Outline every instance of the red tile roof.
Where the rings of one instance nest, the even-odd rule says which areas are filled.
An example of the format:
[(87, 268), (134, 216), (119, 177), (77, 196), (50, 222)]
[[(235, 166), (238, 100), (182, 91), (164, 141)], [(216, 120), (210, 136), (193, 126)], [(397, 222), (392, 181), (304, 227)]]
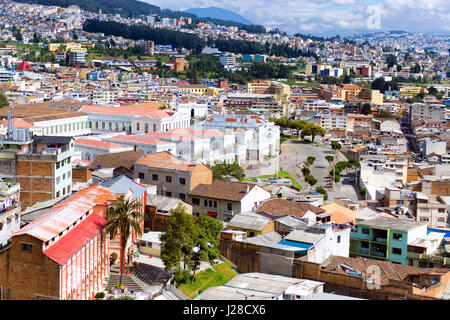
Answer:
[(179, 134), (190, 134), (197, 135), (216, 136), (223, 136), (227, 135), (223, 132), (218, 130), (208, 129), (200, 129), (182, 128), (176, 128), (178, 129), (173, 129), (168, 132), (171, 132)]
[(119, 142), (123, 141), (124, 142), (130, 142), (146, 144), (153, 145), (159, 144), (163, 144), (167, 143), (156, 139), (153, 139), (145, 137), (141, 137), (130, 135), (118, 135), (110, 138), (108, 139), (114, 140)]
[(81, 249), (93, 238), (103, 230), (107, 222), (104, 218), (92, 212), (85, 220), (81, 222), (47, 249), (44, 252), (45, 255), (60, 265), (64, 265), (69, 259)]
[(115, 143), (104, 141), (95, 140), (89, 139), (80, 138), (75, 140), (75, 143), (81, 145), (93, 146), (108, 149), (115, 149), (124, 148), (124, 147)]
[(133, 107), (111, 107), (100, 105), (85, 105), (79, 110), (82, 112), (89, 113), (110, 114), (127, 115), (148, 116), (152, 118), (167, 118), (173, 115), (174, 111), (170, 109), (160, 110), (149, 110), (145, 108)]

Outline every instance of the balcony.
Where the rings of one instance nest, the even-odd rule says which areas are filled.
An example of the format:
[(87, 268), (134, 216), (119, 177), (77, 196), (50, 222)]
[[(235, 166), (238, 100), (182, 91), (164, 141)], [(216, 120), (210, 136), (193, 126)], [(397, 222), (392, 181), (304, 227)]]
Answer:
[(234, 216), (234, 210), (224, 210), (222, 211), (223, 215)]
[(374, 237), (372, 241), (383, 243), (387, 243), (387, 239), (386, 238)]
[(386, 258), (386, 253), (384, 252), (375, 251), (371, 251), (370, 255), (380, 257)]
[(367, 248), (363, 248), (361, 247), (359, 251), (360, 254), (368, 255), (369, 253), (369, 249)]
[(61, 154), (67, 150), (67, 147), (65, 146), (63, 146), (59, 148), (53, 148), (49, 147), (42, 149), (42, 154), (45, 155), (57, 155)]

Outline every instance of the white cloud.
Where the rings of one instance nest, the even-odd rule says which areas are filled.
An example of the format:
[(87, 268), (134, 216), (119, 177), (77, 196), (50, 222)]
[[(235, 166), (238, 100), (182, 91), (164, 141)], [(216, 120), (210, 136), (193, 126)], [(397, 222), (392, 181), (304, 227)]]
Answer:
[(181, 3), (177, 0), (143, 0), (161, 7), (176, 10), (183, 10), (190, 8), (215, 6), (230, 10), (242, 15), (257, 24), (270, 25), (283, 25), (283, 29), (290, 33), (303, 32), (318, 34), (327, 34), (365, 32), (372, 31), (366, 28), (366, 22), (370, 15), (365, 11), (368, 5), (378, 5), (383, 8), (381, 12), (381, 28), (387, 30), (402, 30), (424, 32), (443, 32), (448, 33), (449, 29), (450, 1), (446, 0), (320, 0), (199, 0), (185, 0)]

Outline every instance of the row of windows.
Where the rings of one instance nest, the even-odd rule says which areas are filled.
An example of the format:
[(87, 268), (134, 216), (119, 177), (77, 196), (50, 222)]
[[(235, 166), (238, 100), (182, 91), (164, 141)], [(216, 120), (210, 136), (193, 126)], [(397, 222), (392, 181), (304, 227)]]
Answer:
[(63, 124), (44, 128), (44, 134), (53, 134), (72, 131), (77, 130), (88, 128), (88, 122), (76, 122), (78, 123), (67, 124)]
[(63, 166), (67, 164), (70, 164), (71, 162), (71, 157), (67, 157), (69, 158), (66, 158), (60, 161), (56, 162), (56, 169), (58, 169)]
[[(66, 178), (66, 177), (69, 178), (71, 177), (71, 171), (67, 171), (69, 172), (63, 174), (62, 177), (63, 182)], [(59, 184), (61, 179), (61, 176), (60, 176), (56, 178), (56, 184)]]
[[(62, 189), (62, 195), (65, 195), (66, 193), (69, 194), (71, 189), (70, 185)], [(56, 194), (56, 198), (60, 197), (61, 194), (59, 190)]]
[[(156, 174), (152, 174), (152, 181), (159, 181), (159, 176)], [(170, 183), (172, 183), (172, 177), (170, 176), (165, 176), (165, 182)], [(179, 183), (183, 185), (187, 184), (186, 183), (186, 179), (184, 178), (179, 178)], [(139, 179), (145, 179), (145, 174), (141, 172), (138, 174)]]

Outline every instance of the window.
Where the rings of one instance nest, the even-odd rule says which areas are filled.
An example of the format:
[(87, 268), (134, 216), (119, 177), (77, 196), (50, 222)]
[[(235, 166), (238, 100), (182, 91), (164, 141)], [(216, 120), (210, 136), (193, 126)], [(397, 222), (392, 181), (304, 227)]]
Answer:
[(445, 222), (445, 218), (441, 217), (439, 219), (438, 217), (438, 222)]
[(59, 196), (60, 198), (60, 194), (59, 190), (56, 194), (57, 199)]
[(216, 208), (217, 208), (217, 203), (215, 200), (213, 203), (213, 207)]
[(207, 200), (204, 200), (204, 207), (207, 207), (208, 205), (208, 204)]
[(32, 244), (25, 243), (21, 243), (21, 250), (24, 252), (30, 252), (31, 254), (32, 250)]
[(180, 193), (179, 195), (180, 199), (185, 200), (186, 196), (185, 194)]
[(186, 179), (185, 178), (181, 178), (179, 179), (180, 183), (181, 184), (185, 185), (186, 183)]
[(396, 240), (402, 240), (402, 234), (397, 233), (393, 233), (393, 239)]
[(420, 217), (420, 221), (427, 221), (425, 222), (429, 221), (429, 218), (428, 217)]
[(195, 205), (199, 205), (200, 204), (200, 200), (197, 198), (192, 198), (192, 204)]
[(172, 181), (172, 177), (170, 176), (166, 176), (166, 182), (171, 183)]
[(165, 195), (168, 197), (172, 197), (172, 193), (170, 192), (165, 192)]
[(362, 234), (370, 234), (370, 230), (366, 228), (362, 228), (361, 230)]
[(138, 178), (140, 179), (144, 179), (145, 178), (145, 174), (143, 172), (139, 172), (138, 174)]
[(392, 251), (393, 252), (391, 253), (400, 255), (402, 254), (402, 250), (399, 248), (394, 248), (393, 246)]
[(67, 193), (70, 193), (70, 186), (71, 185), (67, 186)]
[(228, 211), (232, 211), (233, 210), (232, 205), (232, 203), (227, 203), (227, 209)]
[(152, 176), (152, 180), (154, 181), (158, 181), (158, 175), (154, 174)]
[(365, 248), (368, 249), (369, 247), (369, 242), (362, 241), (361, 244), (361, 248)]
[(139, 121), (136, 125), (136, 131), (139, 131), (140, 129), (140, 125)]
[(337, 237), (337, 243), (340, 243), (341, 239), (341, 237), (339, 234)]

